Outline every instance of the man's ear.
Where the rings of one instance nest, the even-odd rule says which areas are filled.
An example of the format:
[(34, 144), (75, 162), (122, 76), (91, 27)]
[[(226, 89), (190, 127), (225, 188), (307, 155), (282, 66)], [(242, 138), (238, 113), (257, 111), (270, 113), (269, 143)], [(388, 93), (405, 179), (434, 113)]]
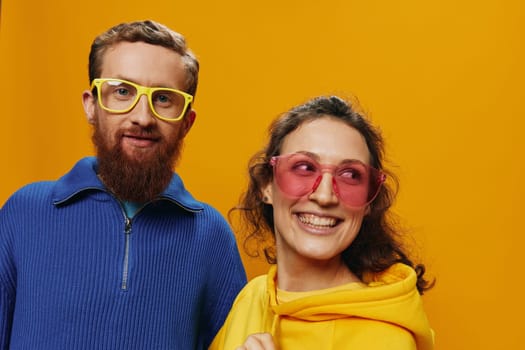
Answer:
[(273, 192), (272, 183), (271, 181), (261, 190), (262, 194), (263, 202), (266, 204), (273, 204)]
[(186, 135), (190, 130), (194, 123), (196, 118), (196, 112), (192, 109), (191, 109), (186, 113), (188, 114), (184, 117), (183, 122), (184, 123), (182, 127), (183, 128), (182, 133), (182, 137), (186, 136)]
[(95, 104), (96, 102), (94, 97), (91, 91), (87, 90), (83, 92), (82, 96), (82, 100), (83, 106), (86, 116), (88, 123), (93, 124), (91, 125), (95, 124), (96, 117), (95, 116)]

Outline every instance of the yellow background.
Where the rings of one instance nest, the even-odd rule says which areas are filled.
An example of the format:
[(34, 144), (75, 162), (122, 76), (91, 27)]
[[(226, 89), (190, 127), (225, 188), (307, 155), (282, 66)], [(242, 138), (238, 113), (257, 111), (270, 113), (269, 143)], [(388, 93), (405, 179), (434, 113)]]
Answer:
[[(68, 170), (80, 157), (93, 153), (89, 129), (81, 105), (81, 92), (88, 86), (87, 55), (92, 38), (120, 21), (153, 18), (185, 34), (203, 64), (195, 107), (198, 113), (196, 124), (187, 139), (185, 153), (179, 171), (195, 196), (214, 205), (224, 213), (235, 204), (245, 183), (245, 167), (248, 157), (262, 145), (267, 125), (278, 113), (317, 94), (355, 95), (386, 136), (388, 155), (401, 179), (401, 193), (395, 209), (408, 225), (431, 274), (437, 278), (437, 287), (424, 296), (427, 312), (437, 334), (437, 349), (519, 349), (525, 328), (523, 259), (525, 240), (523, 217), (525, 143), (524, 68), (525, 5), (522, 0), (477, 1), (439, 0), (360, 0), (173, 1), (119, 1), (93, 0), (89, 2), (2, 0), (0, 30), (0, 177), (0, 203), (24, 183), (45, 179), (55, 179)], [(244, 257), (250, 278), (267, 270), (265, 265)]]

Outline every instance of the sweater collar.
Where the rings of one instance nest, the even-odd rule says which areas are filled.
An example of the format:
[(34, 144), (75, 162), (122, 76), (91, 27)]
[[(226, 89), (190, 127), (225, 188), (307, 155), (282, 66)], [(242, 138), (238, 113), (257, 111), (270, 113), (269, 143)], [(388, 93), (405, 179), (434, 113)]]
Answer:
[[(65, 205), (72, 199), (82, 192), (91, 190), (108, 192), (106, 188), (97, 175), (97, 157), (85, 157), (78, 161), (72, 169), (58, 180), (53, 190), (52, 198), (55, 205)], [(181, 178), (175, 172), (171, 181), (163, 193), (159, 195), (158, 200), (167, 200), (173, 202), (188, 211), (194, 212), (203, 210), (203, 204), (195, 199), (185, 188)]]

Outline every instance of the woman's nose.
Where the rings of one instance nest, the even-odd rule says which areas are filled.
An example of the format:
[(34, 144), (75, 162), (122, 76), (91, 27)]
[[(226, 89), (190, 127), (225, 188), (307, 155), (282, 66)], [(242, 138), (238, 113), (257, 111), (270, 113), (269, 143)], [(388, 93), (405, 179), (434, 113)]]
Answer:
[(337, 204), (339, 200), (335, 191), (334, 185), (334, 178), (332, 174), (326, 172), (322, 173), (316, 181), (309, 197), (310, 200), (316, 201), (319, 205), (323, 206), (327, 206)]

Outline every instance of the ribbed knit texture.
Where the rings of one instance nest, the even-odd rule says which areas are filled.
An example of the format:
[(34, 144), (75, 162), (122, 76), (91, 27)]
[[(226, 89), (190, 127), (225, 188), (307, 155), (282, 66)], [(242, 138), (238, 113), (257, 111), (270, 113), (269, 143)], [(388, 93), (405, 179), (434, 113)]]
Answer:
[[(85, 187), (58, 205), (53, 204), (56, 186), (72, 186), (66, 181), (37, 183), (25, 187), (12, 196), (0, 211), (0, 349), (205, 349), (221, 326), (235, 297), (246, 281), (245, 275), (232, 232), (220, 214), (208, 205), (195, 201), (184, 189), (181, 182), (172, 193), (174, 201), (181, 195), (180, 205), (166, 198), (146, 206), (134, 217), (127, 235), (124, 211), (118, 202), (105, 191)], [(75, 176), (86, 177), (85, 172), (93, 172), (93, 159), (83, 159), (72, 172)], [(183, 202), (198, 203), (202, 210), (187, 210)], [(127, 272), (125, 262), (126, 238), (129, 250)], [(87, 183), (99, 180), (90, 177)], [(123, 290), (123, 279), (128, 283)]]

